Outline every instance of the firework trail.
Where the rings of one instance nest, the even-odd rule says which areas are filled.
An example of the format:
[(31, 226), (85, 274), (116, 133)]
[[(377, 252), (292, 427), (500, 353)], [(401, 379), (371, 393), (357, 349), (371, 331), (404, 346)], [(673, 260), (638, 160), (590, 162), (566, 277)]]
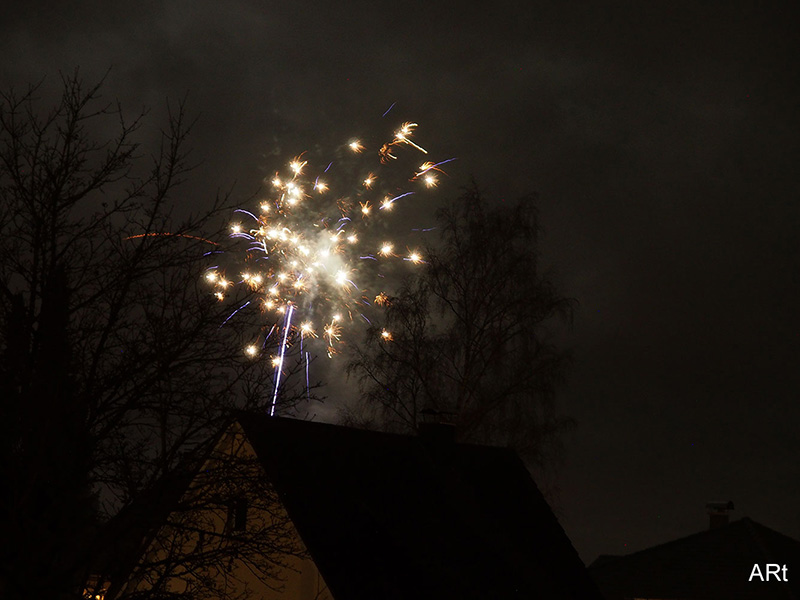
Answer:
[[(427, 155), (428, 151), (412, 140), (418, 124), (407, 122), (400, 125), (389, 142), (373, 145), (362, 139), (351, 139), (338, 149), (335, 161), (321, 160), (317, 169), (305, 152), (288, 162), (287, 169), (267, 179), (270, 190), (254, 212), (239, 208), (235, 213), (243, 219), (231, 225), (231, 237), (242, 240), (245, 247), (244, 260), (238, 257), (240, 273), (230, 279), (222, 266), (209, 267), (205, 276), (217, 299), (225, 301), (237, 287), (246, 286), (256, 299), (250, 306), (259, 306), (265, 317), (264, 325), (256, 340), (244, 349), (247, 354), (255, 359), (266, 346), (266, 338), (282, 323), (282, 337), (277, 356), (272, 358), (275, 368), (274, 389), (270, 414), (274, 414), (287, 351), (295, 339), (316, 338), (316, 329), (321, 328), (328, 356), (333, 356), (348, 324), (360, 317), (369, 324), (366, 312), (386, 304), (388, 296), (381, 290), (371, 290), (369, 284), (376, 279), (376, 270), (384, 268), (387, 260), (421, 265), (425, 260), (418, 249), (408, 248), (404, 251), (381, 234), (371, 233), (371, 229), (386, 231), (395, 206), (414, 200), (416, 195), (437, 185), (436, 173), (443, 174), (440, 166), (455, 159), (438, 162), (420, 161), (420, 155)], [(299, 326), (292, 323), (296, 313), (304, 319)], [(409, 169), (398, 178), (399, 165), (405, 165)], [(305, 363), (307, 380), (309, 359), (306, 352)], [(391, 335), (382, 335), (383, 341), (391, 341)], [(245, 308), (242, 304), (228, 318)]]
[(280, 349), (279, 357), (275, 372), (273, 400), (270, 411), (270, 416), (274, 416), (277, 403), (277, 398), (280, 385), (280, 379), (281, 377), (287, 344), (288, 334), (291, 328), (291, 320), (294, 309), (294, 305), (289, 305), (284, 324), (284, 334)]

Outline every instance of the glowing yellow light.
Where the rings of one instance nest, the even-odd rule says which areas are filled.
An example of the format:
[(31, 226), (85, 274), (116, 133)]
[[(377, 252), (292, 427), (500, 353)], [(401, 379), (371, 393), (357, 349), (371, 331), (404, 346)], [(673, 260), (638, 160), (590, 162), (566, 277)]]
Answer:
[(357, 140), (352, 140), (349, 144), (350, 149), (354, 152), (356, 153), (360, 153), (364, 148), (361, 143)]
[(380, 306), (384, 306), (389, 304), (389, 297), (383, 292), (381, 292), (376, 296), (374, 301), (376, 305)]
[(345, 271), (341, 270), (336, 273), (335, 279), (336, 281), (339, 285), (345, 285), (348, 281), (348, 273)]
[(420, 254), (416, 252), (411, 252), (409, 255), (408, 259), (412, 262), (416, 264), (420, 262), (421, 262), (422, 259)]
[(383, 329), (381, 333), (381, 336), (384, 341), (392, 341), (393, 338), (391, 333), (385, 329)]
[(391, 152), (391, 146), (398, 142), (396, 141), (391, 144), (384, 144), (379, 151), (380, 160), (382, 164), (388, 163), (390, 159), (394, 160), (398, 158)]
[(288, 277), (289, 276), (285, 273), (279, 273), (276, 277), (280, 280), (278, 281), (284, 282)]
[(307, 161), (300, 161), (299, 158), (295, 158), (289, 165), (292, 171), (296, 174), (300, 174), (303, 168), (307, 163)]
[(408, 137), (412, 134), (413, 130), (418, 125), (415, 123), (407, 122), (402, 125), (400, 129), (395, 134), (395, 143), (405, 143), (417, 149), (422, 152), (427, 154), (427, 151), (409, 140)]
[(396, 141), (403, 142), (407, 142), (407, 136), (411, 135), (414, 128), (418, 125), (415, 123), (407, 122), (402, 124), (399, 130), (395, 133), (395, 137)]
[(218, 300), (220, 301), (224, 300), (224, 294), (221, 292), (216, 292), (214, 295), (217, 299)]
[(393, 249), (393, 245), (389, 243), (385, 243), (381, 246), (380, 253), (381, 255), (387, 256), (391, 254)]
[(319, 193), (323, 193), (328, 189), (326, 184), (323, 182), (317, 182), (315, 188)]
[(353, 234), (347, 237), (347, 241), (352, 244), (357, 242), (357, 236)]
[(304, 288), (304, 284), (301, 280), (297, 280), (293, 285), (294, 288), (298, 289), (302, 289)]
[(363, 202), (365, 203), (361, 203), (361, 210), (362, 214), (367, 215), (370, 213), (371, 207), (369, 203), (367, 202)]
[(212, 283), (216, 281), (218, 276), (216, 272), (208, 272), (205, 277), (208, 282), (212, 282)]
[(269, 203), (265, 202), (264, 202), (260, 204), (261, 211), (265, 213), (270, 212), (270, 207)]
[(242, 229), (241, 225), (239, 224), (234, 224), (230, 227), (232, 234), (237, 234), (241, 233)]
[(271, 363), (273, 367), (277, 367), (280, 363), (280, 358), (278, 357), (273, 357), (271, 361)]
[(310, 322), (306, 322), (300, 325), (300, 330), (303, 336), (317, 337)]
[(341, 318), (342, 317), (338, 314), (334, 314), (336, 315), (333, 315), (332, 320), (334, 322), (338, 322)]
[(381, 206), (383, 210), (391, 210), (393, 204), (392, 200), (388, 197), (386, 197), (382, 202)]
[(272, 310), (274, 307), (274, 302), (271, 300), (266, 300), (264, 303), (264, 307), (268, 310)]
[(245, 348), (245, 350), (246, 354), (251, 357), (257, 356), (258, 352), (258, 348), (254, 345), (250, 345)]
[(426, 186), (430, 188), (436, 186), (438, 182), (437, 181), (436, 177), (432, 175), (427, 175), (424, 179)]
[(330, 346), (335, 342), (333, 341), (339, 340), (340, 336), (341, 328), (333, 322), (325, 326), (324, 331), (326, 337)]
[(363, 184), (367, 189), (371, 188), (374, 182), (374, 174), (370, 173), (366, 179), (364, 179)]
[(229, 280), (221, 279), (218, 281), (218, 285), (223, 288), (227, 288), (230, 284)]
[(274, 179), (273, 177), (272, 183), (274, 187), (281, 187), (282, 183), (279, 177), (277, 175)]

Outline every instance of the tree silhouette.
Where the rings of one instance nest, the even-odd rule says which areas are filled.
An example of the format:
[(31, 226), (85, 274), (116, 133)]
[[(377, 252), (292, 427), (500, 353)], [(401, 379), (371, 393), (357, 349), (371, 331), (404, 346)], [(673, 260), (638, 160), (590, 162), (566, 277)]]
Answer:
[(129, 120), (119, 104), (102, 99), (101, 82), (87, 87), (77, 73), (62, 77), (63, 91), (53, 109), (40, 109), (42, 85), (0, 94), (0, 394), (2, 492), (0, 496), (0, 526), (4, 533), (0, 572), (0, 596), (11, 598), (71, 596), (84, 585), (90, 555), (95, 554), (98, 523), (156, 489), (181, 464), (187, 464), (211, 434), (219, 430), (231, 408), (260, 409), (271, 399), (271, 365), (243, 356), (243, 343), (252, 324), (243, 317), (221, 326), (231, 310), (212, 297), (200, 278), (211, 253), (223, 251), (223, 216), (230, 213), (229, 197), (219, 195), (199, 211), (182, 195), (180, 187), (193, 167), (185, 144), (192, 125), (187, 119), (184, 103), (170, 106), (169, 120), (152, 152), (139, 142), (145, 112)]
[(463, 441), (510, 444), (527, 457), (542, 461), (548, 441), (570, 421), (556, 416), (554, 393), (564, 374), (569, 356), (548, 339), (548, 326), (557, 319), (569, 318), (574, 301), (561, 296), (538, 265), (538, 222), (532, 195), (510, 205), (491, 206), (475, 183), (439, 213), (440, 246), (428, 250), (424, 269), (387, 302), (384, 321), (373, 326), (348, 367), (359, 380), (362, 392), (360, 403), (347, 409), (344, 421), (393, 430), (414, 430), (431, 413), (456, 425), (456, 435)]

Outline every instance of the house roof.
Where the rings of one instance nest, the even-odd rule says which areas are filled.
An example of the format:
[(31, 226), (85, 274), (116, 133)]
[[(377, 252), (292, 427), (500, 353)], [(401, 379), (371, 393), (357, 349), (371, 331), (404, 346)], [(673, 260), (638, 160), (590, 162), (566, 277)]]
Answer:
[(429, 598), (601, 598), (577, 554), (519, 457), (509, 449), (449, 443), (439, 439), (373, 432), (325, 424), (241, 413), (238, 420), (334, 597), (338, 600)]
[(169, 515), (178, 508), (182, 497), (196, 477), (200, 466), (206, 459), (222, 434), (222, 429), (205, 443), (198, 446), (196, 455), (188, 455), (170, 472), (157, 479), (151, 487), (142, 491), (131, 503), (125, 506), (99, 529), (95, 543), (95, 551), (90, 560), (89, 570), (94, 575), (113, 582), (106, 593), (106, 597), (114, 597), (124, 584), (157, 532), (168, 520)]
[(774, 575), (771, 582), (749, 581), (754, 565), (758, 563), (763, 574), (767, 563), (787, 565), (791, 574), (791, 565), (800, 565), (800, 542), (764, 526), (748, 518), (743, 518), (729, 524), (627, 555), (617, 557), (601, 556), (589, 568), (591, 575), (608, 600), (615, 600), (623, 598), (694, 599), (715, 600), (800, 599), (800, 588), (797, 577), (788, 576), (789, 583), (775, 581)]

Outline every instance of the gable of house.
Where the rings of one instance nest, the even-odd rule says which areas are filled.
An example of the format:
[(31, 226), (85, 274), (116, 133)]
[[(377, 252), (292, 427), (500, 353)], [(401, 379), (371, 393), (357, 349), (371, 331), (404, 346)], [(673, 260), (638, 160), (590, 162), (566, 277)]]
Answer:
[(110, 543), (103, 560), (96, 561), (94, 583), (100, 587), (106, 600), (154, 592), (197, 598), (245, 598), (298, 600), (307, 599), (330, 600), (327, 587), (274, 490), (265, 476), (252, 447), (235, 422), (220, 437), (202, 464), (165, 479), (111, 523), (106, 539), (116, 532), (122, 543)]

